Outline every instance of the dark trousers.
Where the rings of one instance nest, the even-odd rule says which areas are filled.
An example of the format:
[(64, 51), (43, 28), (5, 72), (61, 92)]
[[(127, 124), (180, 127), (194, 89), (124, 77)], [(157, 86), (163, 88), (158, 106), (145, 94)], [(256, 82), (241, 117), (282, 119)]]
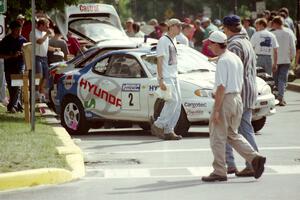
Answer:
[(21, 98), (21, 87), (17, 86), (12, 86), (11, 83), (11, 74), (13, 73), (6, 72), (5, 75), (6, 80), (7, 84), (7, 86), (9, 94), (9, 104), (7, 106), (7, 110), (10, 111), (11, 111), (13, 107), (16, 111), (20, 111), (22, 109)]

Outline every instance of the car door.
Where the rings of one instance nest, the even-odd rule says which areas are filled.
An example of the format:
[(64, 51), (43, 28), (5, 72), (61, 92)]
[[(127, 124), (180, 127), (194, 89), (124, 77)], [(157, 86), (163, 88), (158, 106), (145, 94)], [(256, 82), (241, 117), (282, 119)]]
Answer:
[(109, 67), (106, 69), (105, 76), (116, 82), (120, 88), (121, 110), (117, 115), (119, 119), (128, 120), (128, 119), (136, 121), (148, 121), (148, 97), (147, 99), (148, 91), (147, 85), (148, 83), (148, 79), (145, 72), (142, 67), (138, 60), (134, 55), (124, 54), (120, 54), (116, 55), (113, 55), (110, 59)]

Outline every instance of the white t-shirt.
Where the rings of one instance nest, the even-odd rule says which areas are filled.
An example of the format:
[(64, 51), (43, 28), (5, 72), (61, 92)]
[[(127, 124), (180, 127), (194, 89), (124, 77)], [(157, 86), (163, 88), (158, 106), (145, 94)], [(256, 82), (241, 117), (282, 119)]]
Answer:
[(274, 34), (269, 31), (266, 29), (259, 31), (254, 33), (250, 41), (257, 55), (272, 55), (273, 51), (274, 48), (278, 48), (279, 46), (278, 42)]
[[(36, 43), (36, 55), (42, 57), (47, 57), (48, 48), (49, 44), (49, 37), (47, 37), (47, 39), (41, 44)], [(35, 29), (36, 39), (37, 41), (40, 37), (41, 38), (47, 33), (45, 32), (39, 31), (38, 29)]]
[(173, 44), (171, 41), (172, 38), (169, 39), (168, 36), (165, 35), (161, 37), (158, 42), (156, 52), (157, 50), (157, 57), (159, 57), (163, 56), (162, 71), (163, 78), (175, 78), (178, 76), (177, 67), (177, 54), (176, 45), (176, 39), (173, 39)]
[(279, 44), (278, 53), (278, 59), (277, 64), (287, 64), (291, 63), (291, 59), (293, 59), (296, 54), (295, 42), (293, 34), (290, 32), (285, 28), (283, 29), (275, 30), (272, 32), (276, 37)]
[(239, 94), (242, 90), (243, 80), (243, 71), (244, 69), (243, 64), (239, 57), (235, 54), (231, 52), (227, 49), (224, 54), (222, 54), (218, 60), (216, 67), (215, 79), (214, 92), (215, 92), (218, 86), (223, 85), (225, 88), (225, 94), (230, 93), (234, 93), (238, 92)]
[(176, 36), (176, 40), (179, 44), (183, 44), (184, 45), (189, 46), (189, 41), (187, 37), (181, 32), (180, 34)]

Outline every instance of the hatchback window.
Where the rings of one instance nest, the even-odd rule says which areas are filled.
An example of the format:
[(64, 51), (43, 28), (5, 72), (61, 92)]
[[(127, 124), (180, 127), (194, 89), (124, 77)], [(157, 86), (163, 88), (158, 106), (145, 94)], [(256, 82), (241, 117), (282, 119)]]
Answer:
[(70, 23), (69, 28), (70, 26), (70, 30), (74, 31), (76, 34), (76, 32), (89, 38), (96, 42), (103, 41), (111, 39), (122, 39), (127, 38), (126, 34), (112, 25), (113, 24), (110, 24), (106, 21), (102, 21), (95, 19), (86, 19), (82, 20), (78, 20)]

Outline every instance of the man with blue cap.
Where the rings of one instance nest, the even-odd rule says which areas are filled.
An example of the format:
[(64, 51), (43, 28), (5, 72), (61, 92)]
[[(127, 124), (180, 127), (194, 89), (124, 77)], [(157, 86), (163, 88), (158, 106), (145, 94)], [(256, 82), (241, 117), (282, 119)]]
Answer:
[[(231, 15), (224, 17), (223, 22), (224, 33), (228, 36), (228, 50), (229, 50), (239, 56), (243, 63), (244, 68), (243, 79), (243, 86), (241, 94), (243, 103), (243, 110), (242, 117), (238, 132), (243, 135), (246, 139), (251, 145), (255, 151), (258, 151), (257, 144), (256, 146), (254, 131), (251, 123), (252, 115), (252, 109), (254, 108), (257, 96), (256, 75), (256, 56), (253, 48), (248, 38), (246, 31), (243, 31), (240, 17), (236, 15)], [(248, 161), (246, 164), (246, 168), (239, 172), (237, 170), (234, 159), (232, 148), (231, 146), (227, 144), (226, 149), (226, 153), (227, 173), (234, 173), (238, 176), (242, 176), (243, 177), (247, 176), (254, 177), (254, 171), (252, 166)]]

